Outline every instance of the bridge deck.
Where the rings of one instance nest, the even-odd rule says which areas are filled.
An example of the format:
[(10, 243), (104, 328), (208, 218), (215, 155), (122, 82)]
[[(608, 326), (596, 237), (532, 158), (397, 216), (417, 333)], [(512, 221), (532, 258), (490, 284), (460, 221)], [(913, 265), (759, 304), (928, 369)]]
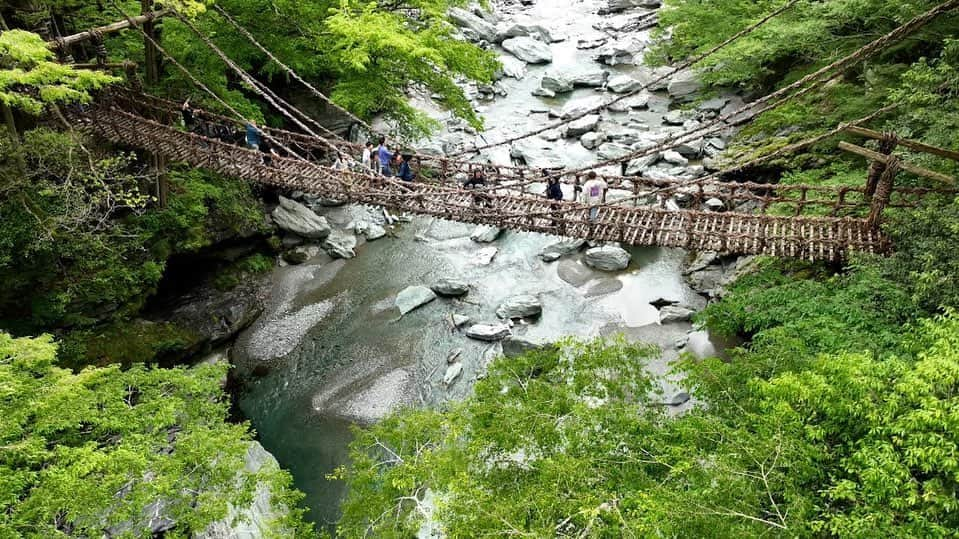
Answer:
[(885, 253), (890, 245), (881, 232), (870, 227), (863, 218), (807, 216), (789, 217), (728, 212), (722, 213), (688, 210), (671, 211), (655, 207), (624, 205), (601, 207), (596, 223), (588, 222), (588, 206), (573, 202), (551, 203), (541, 197), (503, 189), (478, 194), (458, 188), (456, 181), (441, 185), (422, 183), (403, 184), (376, 176), (332, 169), (297, 159), (274, 158), (271, 165), (264, 164), (262, 153), (183, 131), (116, 108), (96, 107), (78, 118), (96, 133), (114, 142), (151, 151), (179, 161), (257, 183), (306, 192), (329, 198), (383, 206), (392, 210), (432, 216), (455, 221), (491, 225), (503, 228), (602, 241), (617, 241), (630, 245), (672, 247), (740, 254), (758, 254), (814, 260), (842, 261), (852, 252)]

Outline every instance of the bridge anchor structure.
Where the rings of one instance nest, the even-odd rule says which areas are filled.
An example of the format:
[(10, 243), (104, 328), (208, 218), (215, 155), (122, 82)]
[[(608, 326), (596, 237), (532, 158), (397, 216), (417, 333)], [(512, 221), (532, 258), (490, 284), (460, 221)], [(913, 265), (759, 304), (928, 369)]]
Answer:
[[(266, 186), (301, 191), (333, 199), (385, 207), (390, 210), (503, 228), (598, 241), (620, 242), (626, 245), (671, 247), (728, 254), (749, 254), (796, 258), (814, 261), (843, 262), (853, 253), (888, 254), (893, 247), (881, 227), (881, 217), (888, 208), (914, 208), (926, 195), (955, 194), (954, 190), (894, 186), (895, 172), (905, 167), (897, 157), (880, 153), (868, 156), (884, 163), (876, 187), (767, 184), (750, 182), (729, 182), (707, 178), (679, 183), (636, 176), (605, 176), (611, 187), (626, 188), (633, 196), (601, 205), (597, 219), (589, 221), (589, 206), (571, 201), (554, 202), (532, 192), (540, 171), (518, 166), (498, 166), (426, 155), (417, 156), (420, 177), (410, 184), (367, 172), (335, 170), (324, 164), (330, 157), (329, 141), (277, 129), (266, 129), (268, 136), (294, 150), (301, 158), (275, 157), (266, 163), (263, 153), (179, 128), (179, 104), (131, 91), (115, 91), (88, 107), (70, 112), (74, 119), (96, 134), (115, 143), (148, 151), (176, 161)], [(479, 191), (465, 190), (460, 182), (479, 167), (487, 178), (487, 187)], [(228, 118), (200, 111), (203, 121), (232, 131), (242, 127)], [(704, 210), (710, 199), (718, 199), (728, 211)], [(359, 148), (342, 140), (339, 151), (355, 154)], [(572, 183), (578, 177), (558, 171), (561, 182)]]

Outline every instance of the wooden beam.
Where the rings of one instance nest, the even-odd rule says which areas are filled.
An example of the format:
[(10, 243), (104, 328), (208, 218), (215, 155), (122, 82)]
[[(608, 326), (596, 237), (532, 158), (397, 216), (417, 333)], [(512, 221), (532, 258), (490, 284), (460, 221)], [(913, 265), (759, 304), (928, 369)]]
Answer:
[(125, 62), (106, 63), (102, 64), (94, 63), (83, 63), (69, 64), (70, 67), (77, 69), (87, 69), (91, 70), (104, 69), (126, 69), (129, 67), (136, 67), (137, 63), (130, 61), (123, 61)]
[[(908, 139), (899, 139), (897, 144), (920, 152), (927, 153), (954, 160), (959, 161), (959, 151), (955, 151), (932, 146), (921, 142)], [(878, 140), (882, 138), (883, 134), (877, 131), (855, 126), (847, 126), (844, 131)]]
[[(112, 33), (149, 22), (172, 13), (172, 10), (162, 9), (146, 14), (130, 18), (133, 20), (124, 20), (61, 38), (63, 43), (68, 46), (91, 39), (94, 32), (98, 32), (102, 34), (107, 34)], [(47, 48), (54, 50), (58, 48), (60, 41), (55, 40), (47, 42)]]
[[(899, 166), (903, 170), (919, 176), (924, 177), (946, 183), (950, 185), (955, 185), (955, 178), (901, 161), (900, 161)], [(845, 151), (859, 155), (868, 159), (886, 164), (888, 163), (891, 157), (844, 141), (839, 143), (839, 148)]]

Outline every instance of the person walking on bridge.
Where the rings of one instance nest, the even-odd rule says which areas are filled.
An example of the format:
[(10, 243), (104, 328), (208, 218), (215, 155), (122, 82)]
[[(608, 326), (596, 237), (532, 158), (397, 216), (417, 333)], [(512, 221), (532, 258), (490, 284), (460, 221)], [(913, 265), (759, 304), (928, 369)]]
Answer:
[(386, 145), (386, 141), (385, 137), (381, 136), (378, 142), (378, 157), (380, 168), (382, 175), (389, 177), (393, 175), (390, 167), (390, 163), (393, 157)]
[(595, 171), (590, 171), (587, 176), (587, 180), (583, 186), (583, 202), (591, 206), (589, 212), (589, 221), (596, 221), (598, 217), (599, 209), (598, 205), (606, 203), (606, 198), (608, 187), (607, 183), (596, 175)]
[(397, 175), (398, 178), (404, 181), (410, 182), (415, 181), (416, 175), (409, 166), (410, 155), (406, 155), (398, 154), (399, 169)]
[(249, 148), (255, 150), (259, 150), (261, 145), (261, 138), (262, 134), (255, 121), (251, 120), (245, 125), (246, 135), (246, 143)]
[(367, 141), (364, 145), (361, 162), (365, 170), (363, 171), (377, 170), (372, 164), (372, 155), (373, 145), (371, 141)]
[(543, 169), (542, 172), (547, 181), (545, 194), (547, 199), (554, 201), (562, 201), (564, 197), (561, 185), (559, 178), (554, 175), (547, 169)]

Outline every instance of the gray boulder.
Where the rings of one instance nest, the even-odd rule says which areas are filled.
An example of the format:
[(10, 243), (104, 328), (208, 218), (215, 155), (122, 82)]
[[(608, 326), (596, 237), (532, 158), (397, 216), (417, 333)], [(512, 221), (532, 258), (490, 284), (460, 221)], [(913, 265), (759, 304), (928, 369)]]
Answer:
[(610, 78), (607, 84), (607, 89), (612, 92), (617, 93), (629, 93), (640, 90), (643, 86), (641, 82), (633, 78), (626, 75), (617, 75), (617, 76)]
[(433, 284), (430, 288), (438, 295), (446, 297), (457, 297), (462, 296), (468, 293), (470, 288), (469, 283), (458, 279), (448, 278), (443, 278)]
[(668, 150), (662, 153), (662, 159), (666, 162), (675, 165), (680, 166), (684, 166), (688, 165), (688, 160), (683, 155), (676, 151), (672, 150)]
[(518, 37), (527, 37), (548, 43), (562, 40), (547, 28), (541, 25), (528, 22), (513, 22), (511, 23), (503, 23), (498, 26), (496, 30), (496, 41), (501, 42), (507, 39)]
[(444, 384), (447, 386), (451, 385), (455, 380), (459, 377), (463, 370), (463, 363), (458, 362), (449, 366), (446, 371), (444, 375)]
[(565, 104), (560, 114), (561, 119), (567, 119), (584, 115), (592, 112), (605, 104), (605, 100), (600, 96), (590, 96), (588, 97), (574, 99)]
[(553, 57), (549, 45), (542, 42), (525, 36), (509, 38), (502, 42), (502, 48), (511, 53), (519, 59), (531, 64), (550, 63)]
[(702, 86), (696, 73), (688, 70), (684, 70), (674, 75), (670, 80), (667, 86), (667, 90), (670, 96), (674, 98), (688, 98), (700, 91)]
[(542, 304), (536, 296), (528, 294), (509, 297), (497, 308), (496, 313), (499, 318), (504, 319), (513, 319), (539, 316), (542, 312)]
[(662, 4), (661, 0), (607, 0), (607, 5), (605, 9), (605, 13), (616, 13), (636, 8), (654, 9), (659, 8)]
[(593, 247), (585, 252), (584, 262), (591, 267), (603, 271), (619, 271), (627, 268), (631, 259), (630, 253), (619, 247), (611, 246)]
[(566, 137), (571, 138), (578, 137), (595, 129), (599, 123), (601, 117), (597, 114), (588, 115), (569, 123), (566, 130)]
[(280, 196), (280, 204), (272, 213), (273, 222), (281, 229), (305, 238), (318, 239), (323, 239), (330, 235), (332, 229), (325, 218), (320, 216), (304, 205), (290, 199)]
[(691, 318), (695, 311), (686, 307), (678, 305), (667, 305), (662, 308), (659, 313), (661, 324), (665, 324), (677, 322), (688, 322)]
[(639, 67), (634, 75), (649, 91), (655, 91), (666, 90), (668, 86), (668, 75), (671, 71), (671, 68), (664, 66), (654, 68)]
[(545, 343), (538, 343), (521, 337), (511, 336), (503, 340), (502, 345), (502, 355), (507, 358), (515, 358), (532, 351), (543, 349), (553, 345)]
[(594, 58), (599, 62), (612, 66), (624, 64), (637, 64), (641, 62), (643, 52), (648, 41), (638, 35), (629, 35), (613, 42), (605, 44), (596, 51)]
[(629, 147), (619, 143), (611, 142), (601, 144), (597, 151), (597, 155), (602, 159), (618, 159), (628, 154), (632, 151)]
[(326, 249), (329, 254), (335, 258), (350, 259), (355, 257), (356, 238), (354, 234), (341, 230), (334, 230), (324, 241), (322, 245), (324, 249)]
[(483, 243), (490, 243), (496, 240), (502, 232), (502, 229), (493, 226), (485, 225), (479, 225), (473, 232), (470, 237), (474, 242)]
[(405, 315), (419, 307), (435, 300), (437, 296), (433, 291), (426, 287), (418, 286), (411, 286), (405, 289), (398, 294), (395, 300), (395, 305), (400, 311), (401, 315)]
[(496, 29), (494, 25), (466, 10), (459, 8), (451, 8), (448, 13), (449, 17), (457, 26), (470, 30), (480, 39), (491, 42), (495, 40), (497, 35)]
[(467, 329), (466, 335), (470, 338), (488, 342), (500, 341), (511, 335), (511, 331), (509, 325), (504, 323), (495, 325), (485, 324), (476, 324)]
[(606, 140), (605, 134), (597, 132), (589, 132), (582, 135), (580, 139), (580, 142), (583, 147), (590, 150), (595, 149)]
[(581, 239), (572, 239), (558, 242), (549, 245), (543, 248), (540, 255), (542, 257), (547, 254), (553, 253), (557, 254), (561, 257), (577, 252), (586, 244), (586, 241)]

